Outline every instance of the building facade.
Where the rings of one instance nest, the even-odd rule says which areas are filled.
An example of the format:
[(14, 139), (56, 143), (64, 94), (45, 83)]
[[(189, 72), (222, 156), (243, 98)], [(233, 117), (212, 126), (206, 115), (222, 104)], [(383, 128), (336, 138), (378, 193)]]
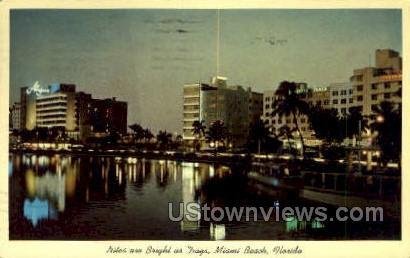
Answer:
[(255, 92), (252, 91), (250, 87), (248, 87), (248, 98), (249, 102), (248, 111), (250, 125), (255, 123), (260, 120), (263, 114), (263, 93)]
[[(295, 127), (294, 118), (292, 115), (288, 116), (279, 116), (278, 114), (274, 114), (275, 107), (274, 104), (275, 101), (278, 97), (275, 90), (272, 90), (263, 92), (263, 102), (264, 100), (263, 109), (263, 115), (262, 119), (265, 123), (272, 135), (281, 135), (284, 127), (288, 127), (292, 131)], [(309, 101), (313, 102), (313, 92), (310, 92), (308, 88), (306, 83), (297, 83), (297, 91), (301, 96), (301, 98), (309, 99)], [(298, 124), (302, 133), (308, 133), (309, 129), (309, 124), (306, 116), (299, 114), (297, 117)]]
[(91, 95), (83, 92), (76, 92), (76, 85), (72, 84), (64, 84), (56, 83), (43, 87), (37, 82), (31, 87), (25, 87), (21, 88), (20, 129), (32, 130), (38, 127), (50, 128), (54, 127), (65, 128), (67, 135), (72, 138), (83, 140), (90, 136), (95, 136), (104, 133), (115, 131), (121, 134), (125, 134), (127, 129), (127, 102), (118, 101), (114, 98), (110, 99), (93, 99)]
[(36, 97), (36, 123), (35, 121), (37, 127), (64, 127), (66, 131), (72, 132), (77, 131), (76, 111), (75, 90), (75, 85), (71, 84), (53, 84), (48, 87), (48, 94), (43, 94)]
[[(263, 98), (264, 103), (263, 108), (264, 110), (262, 119), (265, 123), (271, 133), (272, 136), (278, 136), (283, 140), (287, 139), (288, 132), (290, 132), (295, 139), (299, 139), (299, 134), (296, 128), (296, 122), (307, 146), (315, 146), (321, 144), (321, 141), (316, 138), (314, 132), (311, 127), (308, 116), (300, 113), (296, 115), (296, 121), (292, 114), (290, 116), (274, 114), (275, 107), (274, 103), (277, 98), (276, 91), (272, 90), (270, 91), (265, 91)], [(297, 84), (297, 93), (300, 97), (303, 100), (310, 106), (320, 106), (323, 108), (328, 109), (332, 107), (331, 100), (331, 94), (330, 87), (313, 88), (309, 88), (306, 83), (301, 82)]]
[(194, 134), (194, 130), (193, 123), (196, 121), (202, 121), (201, 112), (200, 105), (201, 107), (201, 92), (202, 92), (201, 88), (207, 86), (200, 83), (194, 84), (188, 84), (184, 85), (183, 92), (183, 139), (186, 145), (191, 146), (195, 140), (196, 135)]
[(117, 101), (115, 97), (110, 99), (92, 99), (89, 108), (89, 113), (90, 129), (92, 134), (107, 134), (111, 132), (117, 132), (121, 134), (126, 134), (127, 130), (127, 102)]
[(345, 116), (349, 112), (349, 108), (352, 106), (354, 102), (353, 91), (352, 85), (348, 82), (343, 82), (345, 83), (331, 83), (328, 88), (329, 88), (330, 96), (330, 107), (335, 109), (337, 110), (339, 115), (341, 116)]
[(15, 102), (10, 109), (9, 120), (9, 129), (12, 130), (20, 130), (21, 124), (21, 105), (19, 102)]
[(262, 111), (263, 95), (260, 93), (252, 92), (250, 88), (246, 89), (238, 85), (231, 86), (227, 84), (227, 78), (219, 76), (212, 78), (210, 84), (201, 83), (184, 85), (183, 104), (183, 139), (186, 145), (192, 144), (198, 136), (194, 134), (194, 129), (192, 125), (196, 121), (202, 121), (203, 125), (207, 128), (211, 127), (214, 122), (218, 120), (222, 121), (227, 130), (228, 135), (226, 144), (233, 147), (238, 147), (242, 146), (246, 143), (249, 131), (250, 124), (260, 117)]
[[(326, 109), (336, 109), (340, 117), (348, 115), (350, 108), (355, 107), (367, 118), (374, 119), (374, 111), (382, 101), (389, 101), (396, 104), (401, 103), (402, 74), (402, 70), (401, 58), (396, 51), (388, 49), (384, 49), (375, 51), (375, 58), (376, 62), (375, 67), (366, 67), (354, 70), (349, 82), (337, 83), (331, 83), (328, 87), (320, 88), (308, 88), (305, 83), (299, 83), (297, 91), (300, 95), (300, 98), (306, 101), (310, 106), (319, 105)], [(274, 110), (273, 104), (276, 98), (275, 91), (264, 91), (263, 102), (263, 119), (273, 135), (281, 135), (284, 126), (288, 127), (297, 139), (297, 133), (295, 130), (295, 122), (293, 116), (284, 116), (272, 115)], [(307, 145), (316, 145), (321, 143), (315, 137), (309, 123), (308, 117), (304, 115), (298, 115), (297, 120), (300, 129), (305, 139)]]
[(361, 110), (363, 115), (367, 116), (371, 116), (376, 107), (383, 101), (389, 101), (395, 103), (401, 103), (401, 97), (399, 93), (402, 87), (402, 61), (398, 52), (388, 49), (378, 49), (375, 53), (376, 67), (366, 67), (354, 70), (353, 74), (350, 78), (353, 90), (353, 106)]

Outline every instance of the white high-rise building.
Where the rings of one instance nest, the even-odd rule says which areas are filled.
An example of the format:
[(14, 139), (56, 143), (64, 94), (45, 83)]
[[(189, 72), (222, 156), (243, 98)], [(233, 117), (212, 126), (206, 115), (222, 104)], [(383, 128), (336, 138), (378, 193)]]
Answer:
[(225, 144), (226, 147), (230, 146), (234, 147), (239, 146), (243, 146), (247, 140), (250, 125), (261, 113), (262, 96), (250, 90), (238, 85), (231, 86), (227, 84), (227, 77), (216, 76), (212, 78), (210, 84), (201, 83), (189, 84), (184, 85), (183, 104), (183, 138), (186, 145), (192, 145), (198, 136), (194, 134), (194, 130), (193, 123), (200, 120), (208, 130), (216, 120), (222, 121), (227, 130), (228, 135)]
[(196, 121), (202, 121), (200, 108), (201, 104), (201, 83), (196, 83), (194, 84), (188, 84), (184, 85), (183, 92), (183, 139), (188, 145), (192, 145), (192, 144), (195, 139), (194, 129), (193, 124)]

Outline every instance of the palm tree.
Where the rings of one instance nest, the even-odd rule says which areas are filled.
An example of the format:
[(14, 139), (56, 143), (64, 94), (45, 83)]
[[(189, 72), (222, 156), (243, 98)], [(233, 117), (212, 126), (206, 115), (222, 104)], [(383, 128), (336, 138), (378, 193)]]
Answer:
[(251, 148), (255, 146), (255, 144), (257, 144), (257, 148), (258, 154), (260, 153), (261, 149), (261, 145), (266, 145), (267, 142), (270, 134), (269, 130), (266, 126), (266, 125), (261, 119), (250, 125), (249, 137), (248, 142)]
[(345, 137), (345, 128), (343, 123), (345, 120), (337, 115), (339, 114), (336, 109), (324, 109), (319, 105), (311, 107), (311, 111), (308, 116), (309, 118), (309, 122), (311, 126), (315, 133), (315, 135), (318, 139), (322, 139), (329, 143), (335, 142), (339, 143), (342, 142)]
[(377, 132), (376, 141), (380, 147), (381, 151), (381, 157), (384, 164), (391, 160), (400, 160), (401, 150), (401, 107), (396, 108), (392, 102), (384, 101), (374, 110), (375, 114), (375, 120), (370, 126), (373, 131)]
[(156, 137), (157, 139), (158, 144), (159, 142), (159, 147), (162, 149), (166, 149), (172, 141), (172, 134), (167, 132), (168, 131), (159, 131), (159, 132)]
[(273, 116), (277, 115), (282, 116), (288, 116), (292, 115), (295, 126), (300, 138), (302, 146), (302, 155), (304, 155), (304, 150), (305, 146), (304, 139), (299, 126), (297, 119), (298, 115), (303, 114), (309, 114), (309, 105), (303, 100), (302, 100), (297, 92), (297, 84), (294, 82), (282, 81), (279, 86), (275, 93), (276, 98), (273, 104), (274, 107)]
[(140, 125), (136, 123), (133, 124), (128, 127), (133, 131), (133, 135), (134, 143), (135, 143), (144, 138), (144, 130), (141, 125)]
[(146, 142), (150, 142), (151, 140), (154, 136), (150, 130), (150, 129), (147, 128), (143, 130), (143, 138), (144, 138)]
[(205, 127), (204, 122), (203, 120), (201, 121), (194, 121), (192, 125), (193, 127), (193, 133), (195, 137), (195, 149), (198, 151), (200, 147), (199, 140), (205, 135), (205, 131), (206, 125)]
[(222, 142), (224, 145), (224, 142), (227, 136), (227, 129), (224, 124), (223, 121), (219, 120), (216, 120), (216, 121), (212, 123), (210, 127), (206, 132), (206, 137), (209, 142), (214, 142), (216, 146), (218, 142)]
[[(348, 138), (353, 138), (354, 136), (358, 138), (361, 138), (362, 133), (366, 131), (368, 128), (368, 122), (362, 114), (359, 108), (357, 107), (352, 107), (350, 108), (349, 109), (349, 114), (345, 115), (341, 120), (342, 127), (343, 127), (345, 131), (344, 135)], [(361, 129), (359, 133), (359, 131), (360, 127)]]

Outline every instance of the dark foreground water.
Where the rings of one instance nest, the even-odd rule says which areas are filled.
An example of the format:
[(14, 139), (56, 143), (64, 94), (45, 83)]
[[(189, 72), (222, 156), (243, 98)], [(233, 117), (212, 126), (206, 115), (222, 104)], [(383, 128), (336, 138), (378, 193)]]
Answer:
[[(47, 156), (9, 154), (9, 205), (10, 239), (20, 239), (115, 240), (119, 239), (196, 240), (239, 240), (316, 239), (320, 240), (333, 239), (400, 239), (400, 223), (396, 221), (387, 221), (380, 223), (305, 222), (265, 220), (231, 222), (224, 220), (219, 222), (193, 221), (183, 220), (176, 223), (168, 219), (168, 202), (174, 203), (174, 216), (178, 214), (180, 202), (188, 203), (193, 202), (221, 207), (234, 207), (245, 206), (270, 207), (276, 199), (258, 196), (249, 188), (245, 174), (247, 169), (242, 166), (235, 167), (198, 163), (179, 162), (167, 160), (152, 160), (132, 158), (106, 157), (77, 157), (57, 155)], [(313, 205), (305, 201), (290, 200), (280, 200), (280, 205)]]

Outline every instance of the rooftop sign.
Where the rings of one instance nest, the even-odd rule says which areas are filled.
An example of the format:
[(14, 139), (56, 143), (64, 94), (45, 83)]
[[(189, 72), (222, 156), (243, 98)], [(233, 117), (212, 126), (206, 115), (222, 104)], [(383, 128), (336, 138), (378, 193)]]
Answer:
[(27, 89), (26, 92), (27, 95), (31, 95), (32, 93), (36, 94), (37, 97), (41, 96), (41, 95), (46, 93), (50, 93), (50, 90), (47, 88), (42, 88), (38, 81), (36, 81), (33, 86)]

